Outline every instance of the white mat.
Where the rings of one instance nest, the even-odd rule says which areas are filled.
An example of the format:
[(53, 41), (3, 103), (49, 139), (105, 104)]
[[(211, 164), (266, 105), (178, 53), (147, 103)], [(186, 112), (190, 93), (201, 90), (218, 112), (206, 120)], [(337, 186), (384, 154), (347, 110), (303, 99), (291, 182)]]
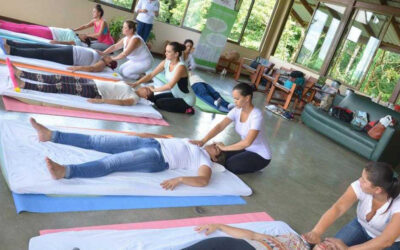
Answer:
[[(65, 94), (49, 93), (44, 93), (36, 91), (23, 89), (19, 92), (14, 91), (12, 88), (12, 84), (8, 76), (8, 70), (6, 66), (0, 66), (0, 95), (1, 95), (19, 98), (23, 98), (36, 101), (68, 107), (93, 111), (124, 115), (157, 119), (162, 119), (162, 115), (157, 110), (153, 108), (148, 100), (140, 99), (138, 104), (131, 106), (123, 106), (107, 104), (98, 104), (88, 103), (87, 98)], [(110, 84), (114, 84), (111, 81)]]
[(40, 37), (27, 34), (15, 32), (3, 29), (0, 29), (0, 36), (3, 35), (10, 36), (14, 37), (28, 40), (41, 43), (50, 43), (50, 41), (51, 40)]
[[(251, 195), (252, 190), (235, 175), (228, 171), (222, 172), (213, 172), (209, 185), (205, 187), (191, 187), (184, 185), (180, 185), (173, 191), (166, 191), (159, 185), (164, 180), (180, 176), (191, 176), (196, 175), (197, 171), (185, 170), (169, 170), (157, 173), (139, 173), (135, 172), (123, 173), (114, 173), (104, 177), (87, 179), (81, 178), (53, 180), (49, 173), (44, 160), (46, 156), (61, 164), (77, 164), (102, 158), (108, 154), (49, 142), (42, 143), (38, 141), (36, 132), (26, 123), (5, 120), (0, 122), (1, 142), (5, 171), (11, 190), (16, 193), (25, 194), (29, 193), (36, 194), (61, 194), (66, 195), (71, 194), (78, 195), (82, 194), (97, 195), (120, 195), (163, 196), (203, 196), (236, 195), (246, 196)], [(83, 133), (100, 133), (95, 131), (63, 129), (61, 130)]]
[[(177, 227), (179, 228), (157, 229), (125, 230), (93, 230), (74, 232), (64, 232), (49, 234), (31, 238), (29, 245), (29, 250), (71, 250), (76, 247), (82, 250), (136, 250), (141, 249), (156, 250), (167, 249), (171, 250), (180, 249), (190, 246), (202, 240), (213, 237), (228, 236), (224, 233), (220, 232), (216, 232), (209, 236), (195, 232), (193, 227)], [(250, 230), (260, 233), (271, 235), (281, 235), (291, 233), (297, 233), (292, 229), (286, 223), (278, 221), (270, 222), (256, 222), (232, 224), (230, 225)]]
[[(30, 58), (28, 58), (17, 56), (8, 55), (4, 54), (2, 50), (0, 50), (0, 59), (4, 60), (8, 57), (13, 62), (23, 63), (31, 65), (36, 66), (59, 70), (68, 71), (70, 71), (66, 69), (70, 66), (50, 61)], [(118, 80), (122, 79), (121, 75), (119, 75), (116, 71), (114, 72), (111, 68), (107, 67), (105, 67), (105, 69), (101, 72), (89, 72), (77, 71), (85, 74), (94, 76), (101, 77), (113, 80)]]

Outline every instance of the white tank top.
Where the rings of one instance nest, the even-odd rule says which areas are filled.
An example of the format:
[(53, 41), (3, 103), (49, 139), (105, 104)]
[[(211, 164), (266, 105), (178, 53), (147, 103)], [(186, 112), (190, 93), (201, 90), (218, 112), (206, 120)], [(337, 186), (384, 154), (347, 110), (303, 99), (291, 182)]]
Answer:
[(73, 46), (73, 62), (75, 66), (87, 66), (92, 65), (99, 61), (101, 58), (101, 57), (95, 50), (88, 48), (76, 46)]
[(133, 88), (125, 83), (126, 82), (121, 81), (113, 83), (96, 80), (94, 80), (98, 89), (99, 92), (103, 99), (123, 100), (128, 99), (134, 99), (136, 104), (139, 100), (139, 96), (138, 96)]
[[(182, 91), (177, 82), (171, 90), (171, 92), (175, 98), (181, 98), (190, 106), (194, 106), (196, 99), (196, 97), (192, 88), (188, 76), (187, 81), (187, 88), (189, 92), (187, 93), (186, 93)], [(170, 60), (165, 60), (164, 68), (165, 74), (165, 76), (168, 82), (172, 79), (175, 74), (176, 70), (180, 65), (184, 65), (186, 67), (184, 63), (180, 61), (180, 62), (177, 63), (172, 71), (169, 70), (170, 66)], [(180, 82), (182, 79), (181, 77)]]
[[(153, 60), (153, 58), (148, 48), (143, 40), (139, 35), (135, 34), (131, 39), (138, 38), (140, 39), (140, 43), (139, 47), (135, 49), (128, 55), (127, 54), (127, 59), (138, 62), (138, 61), (142, 61)], [(125, 50), (128, 44), (128, 37), (125, 37), (123, 41), (124, 47), (123, 46), (124, 50)]]

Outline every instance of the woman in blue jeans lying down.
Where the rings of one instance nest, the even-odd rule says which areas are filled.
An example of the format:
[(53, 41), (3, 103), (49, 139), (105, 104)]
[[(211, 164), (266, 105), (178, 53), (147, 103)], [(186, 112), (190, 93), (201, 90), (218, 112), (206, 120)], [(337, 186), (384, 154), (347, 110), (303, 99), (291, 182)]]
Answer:
[(196, 75), (191, 75), (189, 80), (191, 84), (193, 91), (195, 92), (196, 96), (203, 100), (210, 105), (222, 112), (228, 113), (226, 112), (228, 112), (235, 107), (235, 105), (224, 100), (218, 92), (210, 85), (205, 82), (200, 76)]
[(188, 140), (182, 139), (169, 139), (161, 138), (157, 139), (134, 136), (98, 135), (86, 135), (82, 134), (66, 133), (58, 131), (51, 131), (31, 118), (31, 123), (33, 127), (38, 133), (39, 141), (43, 142), (50, 141), (56, 143), (94, 150), (111, 154), (101, 159), (80, 164), (61, 165), (46, 157), (46, 162), (50, 173), (54, 179), (71, 178), (91, 178), (104, 176), (116, 172), (146, 172), (150, 173), (163, 171), (169, 169), (187, 169), (197, 171), (197, 176), (186, 176), (178, 177), (164, 181), (160, 185), (165, 189), (172, 190), (177, 186), (181, 184), (197, 187), (203, 187), (208, 185), (211, 175), (211, 161), (216, 161), (220, 151), (215, 144), (208, 145), (203, 148), (190, 144)]
[(390, 250), (400, 249), (400, 183), (398, 177), (389, 164), (376, 162), (371, 162), (363, 169), (361, 177), (350, 185), (346, 191), (332, 207), (323, 215), (319, 221), (311, 231), (302, 236), (310, 243), (316, 243), (320, 242), (322, 234), (358, 200), (357, 211), (357, 218), (346, 225), (337, 233), (335, 237), (341, 240), (341, 249), (359, 249), (392, 249)]

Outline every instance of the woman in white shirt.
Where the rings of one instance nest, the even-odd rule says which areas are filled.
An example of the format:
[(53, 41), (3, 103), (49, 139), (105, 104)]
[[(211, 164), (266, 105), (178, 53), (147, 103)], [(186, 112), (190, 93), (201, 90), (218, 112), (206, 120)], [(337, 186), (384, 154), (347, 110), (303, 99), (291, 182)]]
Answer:
[(181, 59), (186, 65), (187, 69), (190, 71), (194, 70), (196, 67), (196, 65), (194, 59), (192, 55), (194, 43), (193, 40), (189, 39), (186, 39), (184, 42), (185, 47), (186, 47), (185, 51), (183, 51)]
[(389, 164), (377, 162), (370, 162), (364, 169), (360, 178), (349, 186), (346, 191), (330, 209), (326, 211), (319, 221), (311, 231), (302, 236), (310, 243), (316, 243), (320, 242), (322, 234), (341, 216), (345, 213), (358, 201), (357, 210), (357, 217), (338, 232), (335, 237), (341, 240), (341, 249), (347, 249), (347, 245), (351, 249), (400, 249), (400, 183), (398, 177)]
[(159, 9), (160, 5), (158, 0), (139, 0), (139, 1), (135, 8), (135, 12), (138, 13), (137, 18), (136, 16), (136, 21), (138, 25), (137, 30), (138, 35), (146, 42), (147, 42), (149, 36), (153, 26), (154, 21), (154, 17), (157, 17), (159, 14)]
[(265, 127), (264, 122), (263, 112), (252, 104), (253, 90), (247, 83), (238, 83), (233, 89), (232, 93), (236, 107), (231, 110), (227, 115), (227, 117), (218, 124), (200, 141), (192, 141), (192, 143), (202, 146), (211, 139), (213, 138), (226, 128), (230, 123), (234, 122), (236, 132), (240, 135), (241, 139), (239, 142), (229, 145), (218, 144), (220, 149), (225, 153), (226, 158), (225, 167), (233, 173), (240, 174), (255, 172), (264, 168), (271, 162), (271, 154), (264, 130)]
[(122, 49), (124, 51), (116, 56), (112, 56), (111, 59), (117, 61), (126, 58), (129, 60), (122, 64), (119, 69), (121, 75), (126, 78), (134, 80), (138, 79), (143, 74), (152, 67), (153, 58), (147, 46), (141, 37), (136, 34), (136, 27), (133, 21), (128, 20), (124, 22), (122, 32), (125, 37), (101, 53), (103, 55), (109, 54), (113, 52)]
[(193, 108), (196, 100), (196, 97), (189, 81), (189, 77), (187, 69), (184, 63), (180, 60), (182, 53), (185, 49), (184, 45), (177, 42), (170, 42), (166, 48), (166, 59), (161, 62), (151, 73), (143, 77), (132, 85), (135, 87), (142, 83), (146, 83), (153, 79), (158, 74), (164, 71), (165, 72), (165, 76), (168, 82), (162, 86), (156, 88), (150, 87), (153, 92), (158, 92), (171, 91), (169, 92), (155, 95), (148, 99), (151, 101), (160, 109), (171, 112), (191, 114), (195, 112)]

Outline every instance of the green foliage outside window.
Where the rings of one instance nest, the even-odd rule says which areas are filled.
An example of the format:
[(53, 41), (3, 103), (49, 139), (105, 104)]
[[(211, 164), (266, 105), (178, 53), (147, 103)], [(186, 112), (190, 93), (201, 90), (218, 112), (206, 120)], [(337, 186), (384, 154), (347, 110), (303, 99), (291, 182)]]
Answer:
[(179, 26), (183, 17), (185, 9), (187, 2), (187, 0), (160, 0), (160, 8), (159, 15), (156, 20), (166, 23)]
[(103, 0), (99, 2), (103, 2), (114, 5), (124, 8), (129, 9), (129, 11), (132, 7), (133, 1), (135, 0)]
[(300, 43), (303, 37), (305, 32), (305, 28), (304, 28), (293, 19), (289, 16), (283, 32), (280, 38), (280, 41), (274, 54), (274, 56), (284, 61), (289, 62), (294, 62), (295, 57), (297, 52), (300, 47)]
[(207, 19), (206, 18), (208, 10), (211, 6), (212, 0), (191, 0), (189, 5), (188, 8), (184, 22), (184, 26), (187, 27), (200, 31), (202, 31), (205, 25)]

